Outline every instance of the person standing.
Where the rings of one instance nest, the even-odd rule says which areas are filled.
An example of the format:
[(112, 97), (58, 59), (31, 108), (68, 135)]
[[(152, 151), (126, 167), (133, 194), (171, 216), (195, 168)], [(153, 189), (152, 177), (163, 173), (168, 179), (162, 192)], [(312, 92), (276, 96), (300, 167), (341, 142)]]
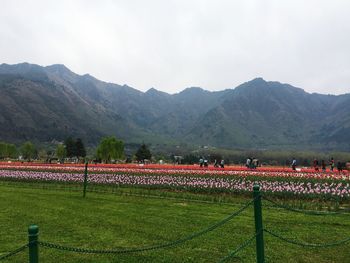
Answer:
[(292, 170), (296, 171), (294, 170), (296, 170), (296, 165), (297, 163), (295, 158), (293, 158), (292, 163)]
[(339, 160), (337, 164), (337, 169), (339, 173), (342, 172), (343, 168), (342, 170), (342, 164)]
[(330, 164), (330, 171), (332, 171), (332, 173), (335, 165), (335, 163), (334, 158), (332, 157), (329, 164)]
[(200, 157), (199, 162), (200, 167), (203, 167), (203, 163), (204, 161), (202, 157), (201, 159)]
[(221, 168), (224, 168), (224, 159), (222, 159), (220, 163)]
[(251, 159), (249, 158), (247, 158), (246, 163), (246, 167), (249, 168), (250, 168), (251, 163)]
[(319, 170), (318, 165), (318, 160), (316, 159), (314, 159), (313, 164), (315, 171), (318, 171)]
[(326, 172), (326, 164), (324, 160), (321, 161), (322, 172)]
[(204, 167), (208, 167), (208, 160), (206, 159), (204, 159)]
[(253, 158), (252, 163), (252, 168), (255, 169), (256, 169), (257, 165), (257, 161), (259, 161), (255, 158)]

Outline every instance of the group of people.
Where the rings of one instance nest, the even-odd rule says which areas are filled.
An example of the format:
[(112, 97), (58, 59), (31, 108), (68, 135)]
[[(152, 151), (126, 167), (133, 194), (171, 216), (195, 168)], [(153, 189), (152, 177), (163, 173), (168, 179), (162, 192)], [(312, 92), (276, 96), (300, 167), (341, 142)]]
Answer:
[[(208, 167), (208, 160), (203, 158), (201, 158), (200, 157), (199, 162), (200, 167)], [(223, 158), (219, 163), (215, 158), (214, 163), (214, 167), (218, 168), (219, 167), (224, 168), (224, 162)]]
[(253, 157), (249, 157), (248, 159), (247, 157), (246, 163), (246, 167), (250, 169), (256, 169), (260, 164), (259, 160), (258, 159)]
[[(336, 166), (335, 161), (333, 157), (327, 162), (323, 160), (320, 162), (316, 159), (313, 160), (313, 166), (315, 171), (319, 171), (319, 166), (322, 170), (322, 172), (325, 172), (327, 168), (327, 164), (329, 165), (331, 173), (333, 171), (334, 171), (335, 166), (339, 172), (343, 171), (346, 167), (345, 163), (339, 162), (338, 161)], [(260, 166), (260, 162), (259, 159), (253, 157), (249, 157), (246, 161), (246, 167), (249, 169), (255, 169)], [(224, 159), (222, 159), (219, 161), (215, 158), (213, 166), (216, 168), (220, 168), (218, 167), (224, 168), (225, 164)], [(209, 163), (207, 159), (206, 159), (202, 157), (199, 160), (199, 166), (202, 167), (208, 167)], [(297, 160), (294, 158), (292, 158), (291, 167), (293, 170), (297, 170)], [(349, 163), (349, 171), (350, 165), (350, 161)]]
[[(335, 167), (335, 161), (333, 157), (327, 162), (325, 160), (321, 160), (321, 162), (320, 162), (315, 158), (313, 161), (313, 167), (315, 171), (320, 171), (320, 167), (322, 172), (326, 172), (327, 166), (328, 163), (331, 172), (333, 172)], [(345, 163), (343, 163), (339, 161), (338, 163), (337, 161), (337, 165), (336, 167), (339, 172), (343, 171), (343, 170), (345, 167)], [(296, 170), (297, 162), (295, 158), (293, 158), (291, 165), (292, 169), (295, 170)]]
[[(314, 169), (315, 171), (319, 171), (319, 165), (324, 173), (326, 170), (327, 165), (325, 161), (323, 160), (322, 159), (320, 164), (317, 159), (314, 159), (313, 164)], [(333, 156), (328, 162), (329, 168), (330, 166), (330, 171), (334, 171), (335, 166), (335, 162)], [(339, 161), (337, 163), (337, 169), (340, 173), (344, 169), (345, 165), (346, 164)]]

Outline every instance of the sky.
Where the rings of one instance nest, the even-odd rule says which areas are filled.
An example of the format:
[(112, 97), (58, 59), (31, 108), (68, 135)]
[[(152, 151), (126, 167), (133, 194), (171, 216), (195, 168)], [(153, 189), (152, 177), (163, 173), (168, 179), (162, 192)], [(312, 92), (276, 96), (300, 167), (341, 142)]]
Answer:
[(350, 1), (344, 0), (215, 0), (84, 0), (0, 0), (0, 63), (14, 64), (24, 62), (42, 65), (63, 64), (78, 74), (88, 73), (101, 80), (122, 85), (126, 84), (140, 90), (145, 91), (152, 87), (170, 93), (176, 93), (187, 87), (197, 86), (212, 91), (235, 87), (242, 83), (257, 77), (290, 84), (311, 93), (334, 94), (350, 93)]

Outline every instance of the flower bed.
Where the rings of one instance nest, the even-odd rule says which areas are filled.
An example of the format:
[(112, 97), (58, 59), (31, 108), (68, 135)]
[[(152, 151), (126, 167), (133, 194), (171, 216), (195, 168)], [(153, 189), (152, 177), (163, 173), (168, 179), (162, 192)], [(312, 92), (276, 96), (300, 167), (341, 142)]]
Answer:
[[(142, 172), (131, 169), (123, 169), (115, 173), (89, 173), (89, 183), (109, 185), (174, 189), (184, 189), (194, 191), (219, 192), (251, 192), (254, 184), (258, 183), (264, 192), (282, 195), (311, 196), (323, 196), (345, 198), (350, 198), (350, 185), (348, 177), (344, 180), (318, 180), (319, 174), (313, 176), (313, 180), (309, 181), (302, 177), (297, 177), (297, 180), (290, 180), (291, 174), (278, 173), (272, 176), (268, 173), (261, 176), (258, 172), (253, 176), (247, 172), (247, 174), (241, 172), (225, 171), (220, 171), (219, 175), (211, 172), (200, 173), (188, 170), (184, 171), (178, 171), (174, 177), (174, 171), (168, 172), (161, 170), (154, 171), (142, 170)], [(1, 169), (0, 172), (0, 179), (15, 180), (45, 181), (62, 182), (77, 182), (81, 183), (83, 179), (82, 173), (66, 172), (50, 172)], [(298, 173), (292, 173), (294, 176)]]
[[(350, 173), (346, 171), (340, 172), (316, 172), (309, 169), (305, 169), (301, 171), (293, 171), (289, 168), (283, 169), (279, 168), (275, 169), (250, 169), (234, 166), (223, 169), (218, 168), (212, 169), (196, 169), (196, 166), (189, 166), (185, 169), (180, 166), (176, 169), (173, 166), (170, 168), (166, 166), (158, 165), (158, 168), (146, 166), (140, 166), (114, 165), (105, 166), (97, 165), (88, 165), (89, 172), (98, 173), (128, 174), (131, 175), (170, 175), (175, 176), (179, 175), (202, 176), (232, 176), (266, 178), (278, 178), (301, 179), (314, 180), (312, 179), (341, 180), (350, 180)], [(32, 171), (49, 171), (56, 172), (79, 173), (84, 173), (84, 165), (80, 164), (73, 164), (59, 165), (55, 164), (51, 165), (24, 163), (25, 164), (17, 163), (10, 164), (4, 163), (0, 163), (0, 169)]]

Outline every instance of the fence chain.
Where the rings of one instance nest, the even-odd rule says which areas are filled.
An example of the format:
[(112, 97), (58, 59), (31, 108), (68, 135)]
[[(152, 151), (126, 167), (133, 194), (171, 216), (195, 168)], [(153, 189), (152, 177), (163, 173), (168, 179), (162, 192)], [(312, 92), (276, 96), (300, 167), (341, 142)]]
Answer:
[(28, 243), (12, 251), (5, 255), (1, 256), (0, 257), (0, 261), (8, 258), (17, 254), (26, 249), (29, 245)]
[(295, 245), (303, 247), (323, 248), (330, 247), (339, 246), (344, 244), (350, 241), (350, 237), (346, 238), (342, 240), (337, 241), (328, 243), (322, 243), (324, 244), (318, 243), (312, 243), (302, 242), (290, 239), (282, 236), (276, 233), (265, 228), (264, 231), (277, 238), (285, 242)]
[(349, 211), (347, 209), (346, 212), (329, 212), (323, 211), (325, 212), (319, 211), (315, 211), (298, 209), (291, 207), (290, 206), (281, 204), (269, 198), (264, 195), (265, 196), (262, 196), (264, 200), (268, 201), (276, 207), (284, 209), (290, 211), (304, 214), (309, 215), (332, 215), (347, 214), (345, 213)]
[(227, 256), (219, 260), (218, 263), (223, 263), (232, 258), (239, 252), (252, 243), (256, 237), (256, 233), (255, 235), (248, 239), (244, 242), (238, 247), (234, 250), (230, 252)]
[(117, 249), (105, 250), (89, 249), (73, 247), (64, 246), (57, 244), (50, 243), (48, 242), (38, 241), (38, 244), (44, 247), (73, 252), (81, 253), (100, 254), (114, 254), (133, 253), (153, 250), (167, 248), (179, 245), (193, 239), (203, 235), (225, 224), (232, 219), (240, 214), (251, 205), (254, 201), (254, 199), (247, 203), (238, 210), (222, 220), (214, 224), (203, 230), (194, 233), (186, 237), (170, 242), (163, 244), (152, 246), (137, 248), (122, 249), (116, 250)]

